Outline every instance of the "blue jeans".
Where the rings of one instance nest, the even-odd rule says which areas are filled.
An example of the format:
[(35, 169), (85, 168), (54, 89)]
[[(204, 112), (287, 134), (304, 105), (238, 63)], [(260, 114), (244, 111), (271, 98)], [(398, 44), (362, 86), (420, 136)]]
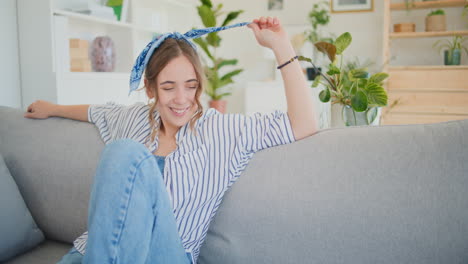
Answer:
[[(81, 263), (105, 263), (114, 264), (139, 263), (144, 264), (163, 263), (186, 264), (191, 263), (191, 255), (185, 252), (178, 231), (170, 199), (154, 155), (143, 145), (133, 140), (127, 139), (121, 139), (108, 144), (103, 150), (93, 183), (89, 207), (88, 226), (89, 231), (86, 251)], [(68, 259), (73, 260), (81, 255), (72, 249), (59, 263), (76, 263), (74, 262), (64, 262)]]

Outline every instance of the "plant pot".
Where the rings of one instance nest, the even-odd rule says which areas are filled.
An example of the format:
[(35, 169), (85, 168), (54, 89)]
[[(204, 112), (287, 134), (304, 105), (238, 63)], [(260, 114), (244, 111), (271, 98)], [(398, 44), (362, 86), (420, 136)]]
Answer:
[(318, 71), (316, 71), (316, 69), (312, 67), (308, 67), (307, 69), (306, 67), (307, 77), (309, 81), (311, 81), (315, 80), (315, 79), (319, 74), (320, 76), (321, 68), (322, 67), (317, 67)]
[(461, 50), (459, 49), (454, 49), (452, 50), (445, 50), (444, 53), (444, 64), (447, 65), (460, 65), (461, 57)]
[(446, 16), (444, 15), (433, 15), (431, 16), (427, 16), (425, 20), (425, 30), (426, 32), (437, 31), (446, 31)]
[(209, 101), (209, 106), (210, 108), (214, 108), (220, 112), (224, 114), (226, 110), (227, 101), (225, 100), (213, 100)]
[(394, 31), (395, 33), (404, 32), (415, 32), (415, 23), (400, 23), (398, 24), (394, 24)]
[(380, 111), (379, 107), (374, 107), (367, 110), (363, 112), (357, 112), (351, 107), (347, 105), (344, 105), (342, 111), (342, 117), (344, 122), (346, 126), (350, 126), (373, 125), (379, 125), (380, 119)]

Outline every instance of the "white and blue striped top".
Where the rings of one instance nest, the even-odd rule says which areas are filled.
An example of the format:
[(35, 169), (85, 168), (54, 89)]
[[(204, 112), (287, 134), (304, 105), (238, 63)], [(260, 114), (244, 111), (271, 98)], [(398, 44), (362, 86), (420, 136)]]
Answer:
[[(166, 188), (170, 196), (180, 236), (184, 247), (192, 255), (194, 264), (198, 257), (200, 248), (206, 236), (209, 225), (217, 210), (226, 191), (237, 179), (245, 168), (255, 152), (267, 148), (283, 144), (291, 143), (295, 141), (288, 114), (278, 111), (268, 114), (256, 114), (252, 116), (246, 116), (239, 114), (221, 114), (210, 107), (195, 124), (194, 128), (197, 133), (192, 132), (189, 123), (180, 128), (176, 135), (177, 146), (176, 150), (167, 156), (163, 175)], [(110, 102), (103, 105), (91, 105), (88, 110), (88, 120), (96, 125), (102, 137), (105, 144), (117, 139), (128, 138), (133, 139), (143, 144), (147, 143), (150, 130), (150, 124), (148, 118), (149, 106), (142, 103), (126, 106)], [(87, 236), (86, 232), (74, 241), (74, 247), (84, 255)], [(157, 136), (155, 142), (149, 145), (149, 151), (154, 152), (158, 146)], [(155, 118), (159, 123), (159, 113), (155, 111)]]

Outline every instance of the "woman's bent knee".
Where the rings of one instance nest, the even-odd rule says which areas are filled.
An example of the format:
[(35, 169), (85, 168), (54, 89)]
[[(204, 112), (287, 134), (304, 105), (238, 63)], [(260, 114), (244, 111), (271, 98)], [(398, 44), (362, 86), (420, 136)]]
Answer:
[[(107, 144), (102, 152), (99, 164), (96, 173), (96, 177), (97, 177), (104, 181), (111, 180), (118, 180), (118, 175), (125, 176), (137, 167), (143, 161), (152, 156), (152, 153), (142, 144), (134, 140), (128, 139), (119, 139)], [(110, 177), (110, 179), (106, 178)]]

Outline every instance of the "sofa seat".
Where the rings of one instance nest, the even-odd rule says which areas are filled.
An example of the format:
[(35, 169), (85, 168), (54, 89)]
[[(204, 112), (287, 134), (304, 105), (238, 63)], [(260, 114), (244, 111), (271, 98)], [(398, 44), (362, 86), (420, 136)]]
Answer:
[(52, 241), (50, 240), (46, 240), (38, 246), (32, 250), (22, 255), (16, 257), (11, 260), (4, 263), (5, 264), (54, 264), (58, 262), (62, 257), (64, 255), (69, 251), (72, 245), (71, 244)]

